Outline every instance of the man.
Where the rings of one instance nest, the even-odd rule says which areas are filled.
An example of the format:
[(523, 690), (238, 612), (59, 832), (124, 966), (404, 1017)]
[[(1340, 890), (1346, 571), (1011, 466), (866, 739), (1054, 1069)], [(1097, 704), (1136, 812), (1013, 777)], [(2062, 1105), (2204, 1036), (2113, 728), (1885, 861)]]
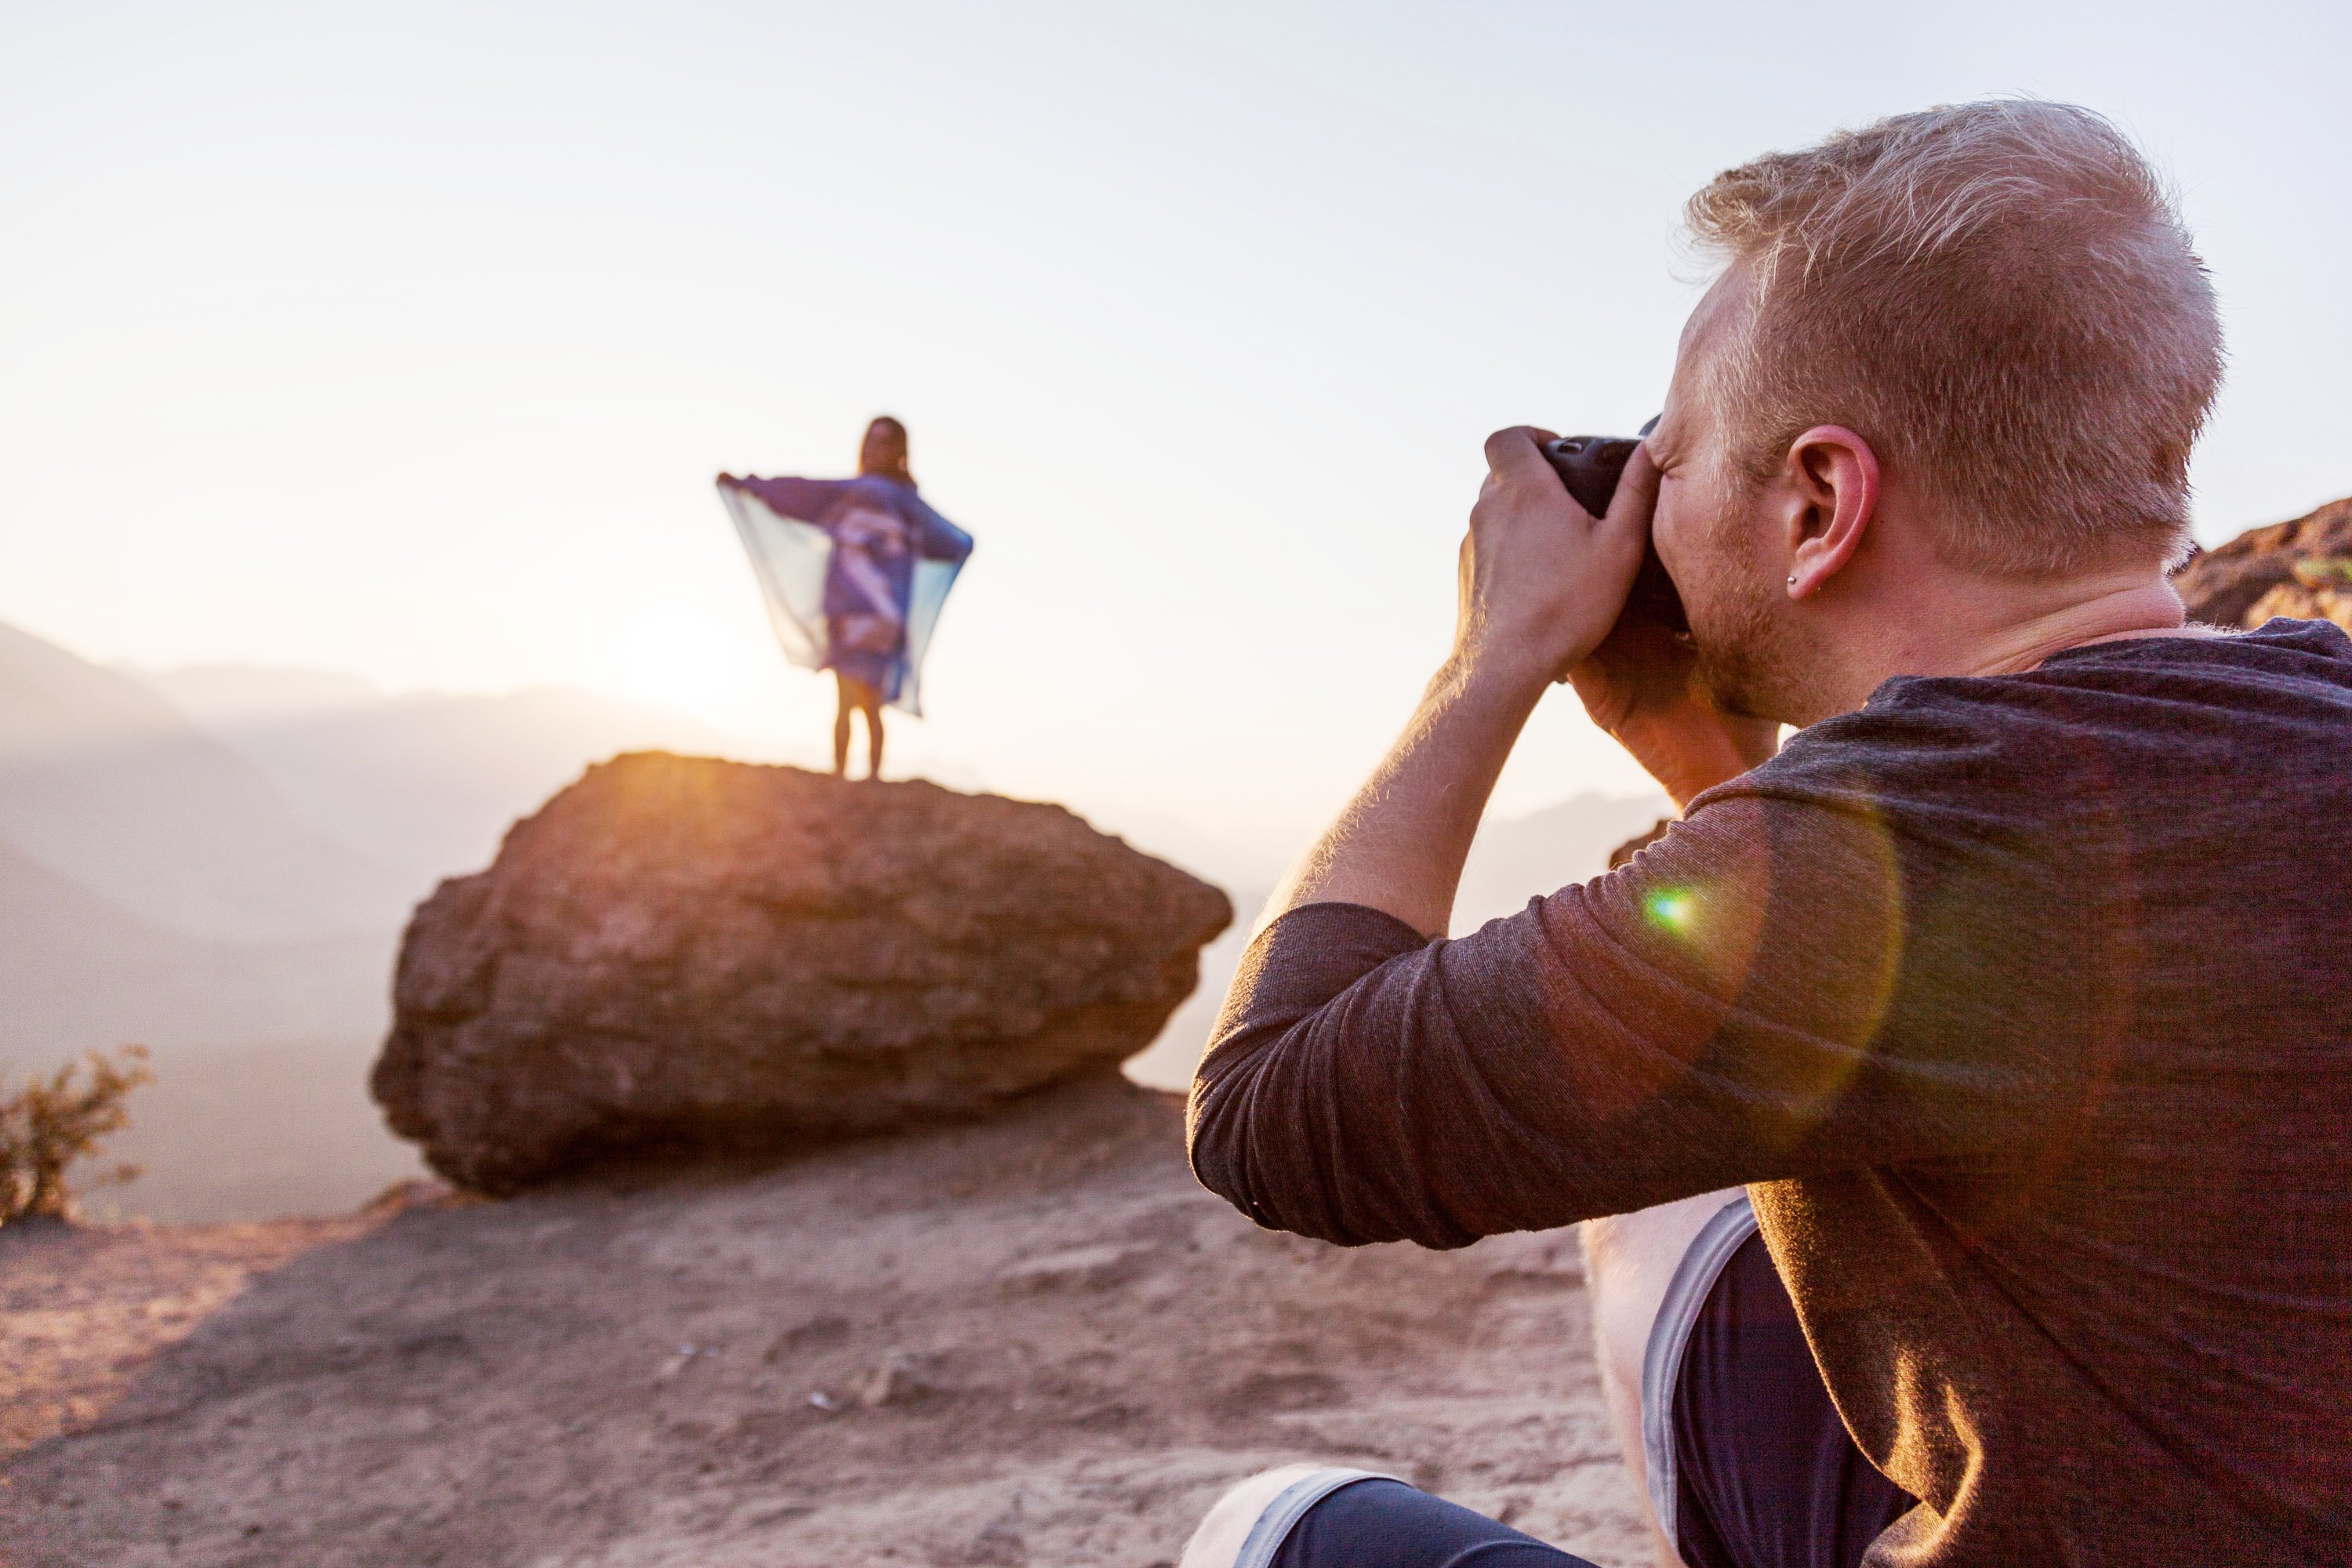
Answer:
[(861, 441), (858, 477), (845, 481), (718, 476), (717, 483), (761, 584), (772, 626), (789, 658), (835, 673), (838, 701), (833, 734), (834, 774), (846, 776), (854, 713), (864, 713), (867, 736), (867, 778), (879, 779), (885, 740), (881, 708), (891, 703), (917, 712), (920, 667), (930, 629), (973, 541), (922, 501), (908, 468), (908, 437), (901, 421), (885, 415), (871, 420)]
[[(1605, 1356), (1622, 1387), (1624, 1319), (1641, 1320), (1637, 1464), (1672, 1552), (1693, 1563), (2340, 1563), (2352, 1534), (2352, 911), (2338, 876), (2352, 845), (2352, 640), (2326, 623), (2282, 621), (2231, 637), (2187, 626), (2165, 574), (2186, 545), (2187, 461), (2221, 374), (2213, 294), (2158, 179), (2105, 121), (2062, 104), (2005, 100), (1910, 114), (1723, 174), (1691, 202), (1692, 228), (1727, 264), (1685, 328), (1662, 421), (1598, 520), (1570, 500), (1525, 428), (1497, 433), (1461, 559), (1458, 636), (1402, 740), (1272, 900), (1194, 1082), (1190, 1137), (1199, 1176), (1263, 1224), (1338, 1241), (1462, 1246), (1486, 1234), (1625, 1215), (1591, 1242)], [(1623, 868), (1453, 942), (1438, 940), (1485, 800), (1528, 712), (1561, 678), (1683, 807), (1683, 818)], [(1575, 1560), (1393, 1480), (1299, 1468), (1245, 1482), (1204, 1521), (1186, 1563), (1534, 1565)], [(1649, 536), (1685, 597), (1691, 643), (1617, 617)]]

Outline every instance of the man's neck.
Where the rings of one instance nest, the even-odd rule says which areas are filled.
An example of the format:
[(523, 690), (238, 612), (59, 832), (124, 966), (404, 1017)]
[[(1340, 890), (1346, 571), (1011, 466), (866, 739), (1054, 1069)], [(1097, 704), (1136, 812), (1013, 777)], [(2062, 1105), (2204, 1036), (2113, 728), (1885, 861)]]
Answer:
[(2182, 635), (2186, 620), (2182, 601), (2168, 582), (2141, 580), (2105, 590), (2087, 599), (2059, 605), (2034, 616), (1994, 630), (1978, 642), (1967, 667), (1952, 672), (1985, 676), (2016, 673), (2034, 668), (2056, 652), (2096, 643), (2155, 636)]
[(1838, 696), (1846, 700), (1845, 711), (1861, 706), (1882, 681), (1898, 676), (1994, 676), (2031, 670), (2062, 649), (2125, 638), (2184, 635), (2185, 613), (2180, 600), (2165, 577), (2141, 571), (2102, 579), (2074, 580), (2063, 584), (1988, 586), (1980, 582), (1953, 584), (1951, 590), (1873, 618), (1846, 668), (1852, 673)]

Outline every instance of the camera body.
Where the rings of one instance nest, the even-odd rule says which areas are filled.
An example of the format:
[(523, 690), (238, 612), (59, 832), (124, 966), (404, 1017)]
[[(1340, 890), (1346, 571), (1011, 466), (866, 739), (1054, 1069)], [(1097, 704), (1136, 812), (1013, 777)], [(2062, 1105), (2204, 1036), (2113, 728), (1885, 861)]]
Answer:
[[(1642, 439), (1654, 428), (1658, 419), (1652, 417), (1636, 437), (1570, 436), (1546, 442), (1540, 447), (1573, 499), (1596, 519), (1605, 513), (1625, 468)], [(1621, 619), (1636, 618), (1656, 624), (1677, 637), (1688, 637), (1689, 626), (1682, 601), (1653, 543), (1647, 549)]]
[[(1596, 519), (1605, 513), (1623, 472), (1642, 437), (1570, 436), (1544, 443), (1541, 449), (1573, 498)], [(1655, 423), (1655, 419), (1643, 428), (1644, 436)]]

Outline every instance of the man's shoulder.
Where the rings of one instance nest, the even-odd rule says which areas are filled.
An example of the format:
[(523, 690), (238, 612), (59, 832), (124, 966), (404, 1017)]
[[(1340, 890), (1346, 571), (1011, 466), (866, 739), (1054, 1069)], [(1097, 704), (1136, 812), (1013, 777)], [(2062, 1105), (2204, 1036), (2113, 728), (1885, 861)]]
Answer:
[(2275, 621), (2252, 632), (2117, 640), (2064, 650), (2031, 671), (1991, 677), (1897, 677), (1883, 684), (1862, 709), (1821, 721), (1797, 733), (1776, 757), (1727, 788), (1779, 797), (1864, 797), (1883, 808), (1919, 801), (2013, 796), (2064, 789), (2078, 774), (2125, 783), (2120, 768), (2179, 765), (2207, 775), (2231, 771), (2265, 749), (2309, 743), (2352, 758), (2352, 638), (2326, 622)]

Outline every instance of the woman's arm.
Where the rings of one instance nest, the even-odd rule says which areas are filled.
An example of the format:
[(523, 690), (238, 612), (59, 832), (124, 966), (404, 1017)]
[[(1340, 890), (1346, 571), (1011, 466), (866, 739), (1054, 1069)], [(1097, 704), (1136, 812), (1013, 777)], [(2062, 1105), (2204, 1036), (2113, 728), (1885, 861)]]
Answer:
[(809, 479), (797, 478), (765, 479), (721, 474), (717, 480), (721, 488), (738, 489), (754, 497), (778, 515), (797, 521), (821, 525), (851, 481)]

